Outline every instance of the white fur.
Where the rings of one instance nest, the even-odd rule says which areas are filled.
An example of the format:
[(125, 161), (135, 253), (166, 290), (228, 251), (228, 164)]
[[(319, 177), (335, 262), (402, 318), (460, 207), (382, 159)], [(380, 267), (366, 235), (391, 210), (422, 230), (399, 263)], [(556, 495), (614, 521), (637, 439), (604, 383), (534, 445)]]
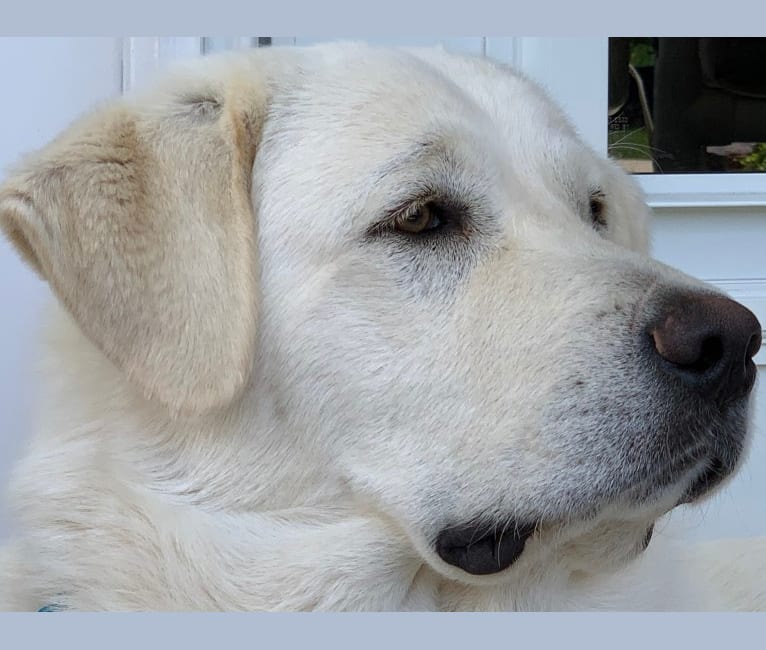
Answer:
[[(572, 388), (580, 377), (624, 403), (612, 366), (626, 366), (625, 385), (639, 395), (628, 405), (649, 429), (657, 417), (641, 382), (642, 370), (621, 356), (630, 311), (664, 286), (700, 291), (702, 284), (646, 257), (648, 212), (633, 181), (582, 144), (560, 110), (534, 85), (501, 66), (431, 50), (407, 52), (338, 45), (212, 57), (174, 74), (126, 109), (128, 118), (161, 134), (152, 173), (171, 179), (151, 197), (170, 220), (167, 249), (156, 252), (163, 264), (127, 277), (116, 274), (109, 287), (135, 297), (137, 276), (152, 299), (131, 303), (118, 324), (105, 325), (88, 300), (89, 282), (102, 291), (101, 277), (76, 280), (72, 305), (52, 307), (40, 367), (39, 419), (32, 444), (17, 467), (11, 493), (16, 535), (0, 556), (0, 609), (36, 609), (48, 603), (86, 610), (410, 610), (758, 609), (766, 607), (766, 540), (741, 541), (694, 549), (657, 535), (645, 553), (635, 556), (647, 527), (675, 505), (689, 474), (649, 504), (599, 501), (636, 460), (622, 450), (621, 418), (586, 427), (584, 409), (597, 395)], [(475, 210), (478, 234), (448, 255), (412, 250), (366, 234), (397, 193), (425, 180), (445, 184)], [(224, 133), (236, 133), (240, 119), (259, 123), (251, 187), (252, 213), (231, 206), (225, 181), (185, 170), (188, 160), (209, 155), (232, 164), (217, 134), (178, 143), (176, 96), (192, 90), (238, 107)], [(476, 516), (539, 517), (543, 524), (515, 564), (495, 576), (471, 576), (439, 559), (430, 542), (442, 526)], [(54, 266), (63, 277), (93, 235), (86, 230), (53, 262), (34, 244), (43, 203), (61, 209), (39, 178), (44, 162), (8, 187), (6, 230), (49, 280)], [(608, 229), (596, 233), (581, 209), (594, 185), (606, 192)], [(207, 213), (183, 223), (192, 190), (225, 208), (208, 232)], [(130, 311), (142, 311), (147, 349), (161, 350), (145, 359), (119, 342), (135, 332)], [(175, 287), (183, 281), (202, 296), (190, 309)], [(94, 120), (97, 143), (113, 137), (98, 113)], [(238, 245), (256, 239), (257, 271)], [(130, 245), (135, 214), (117, 242)], [(47, 156), (72, 156), (66, 141)], [(209, 260), (233, 257), (225, 272)], [(253, 336), (240, 344), (227, 346), (229, 336)], [(34, 207), (19, 204), (21, 195), (34, 195)], [(208, 385), (189, 375), (201, 367)]]

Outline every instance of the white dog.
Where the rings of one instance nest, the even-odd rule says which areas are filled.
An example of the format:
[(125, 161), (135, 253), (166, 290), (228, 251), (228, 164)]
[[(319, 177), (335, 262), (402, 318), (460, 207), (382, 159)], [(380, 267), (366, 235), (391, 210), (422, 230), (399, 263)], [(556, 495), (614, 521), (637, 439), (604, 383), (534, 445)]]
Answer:
[(755, 540), (676, 550), (649, 544), (655, 521), (677, 505), (706, 496), (737, 468), (747, 443), (748, 400), (761, 328), (753, 314), (708, 286), (647, 258), (647, 207), (631, 179), (582, 143), (564, 116), (537, 87), (501, 65), (433, 50), (398, 51), (346, 44), (304, 49), (270, 49), (212, 57), (179, 68), (152, 90), (103, 107), (81, 120), (15, 171), (0, 190), (0, 224), (26, 261), (49, 282), (58, 299), (47, 331), (37, 432), (11, 488), (16, 535), (0, 560), (0, 609), (124, 610), (305, 609), (756, 609), (766, 607), (766, 542)]

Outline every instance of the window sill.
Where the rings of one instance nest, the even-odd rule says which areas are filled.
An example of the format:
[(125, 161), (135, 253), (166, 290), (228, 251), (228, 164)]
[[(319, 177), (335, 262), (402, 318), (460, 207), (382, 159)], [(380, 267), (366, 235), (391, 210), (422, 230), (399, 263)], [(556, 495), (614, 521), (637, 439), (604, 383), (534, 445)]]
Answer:
[(647, 202), (650, 207), (657, 209), (694, 208), (728, 208), (751, 207), (766, 207), (766, 192), (696, 192), (692, 193), (676, 192), (666, 193), (647, 193)]

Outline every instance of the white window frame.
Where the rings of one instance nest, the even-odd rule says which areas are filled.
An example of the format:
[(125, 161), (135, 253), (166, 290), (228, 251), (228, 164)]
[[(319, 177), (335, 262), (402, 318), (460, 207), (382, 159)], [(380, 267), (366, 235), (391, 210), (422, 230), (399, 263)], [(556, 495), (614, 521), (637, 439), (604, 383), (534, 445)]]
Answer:
[(125, 93), (144, 84), (153, 77), (160, 68), (172, 61), (185, 58), (203, 55), (203, 39), (198, 37), (130, 37), (123, 40), (122, 75), (122, 91)]
[[(520, 38), (518, 66), (547, 87), (566, 109), (586, 140), (600, 152), (606, 154), (607, 138), (608, 38)], [(733, 173), (678, 174), (642, 174), (634, 176), (646, 194), (649, 205), (655, 208), (721, 208), (766, 206), (766, 174), (762, 173)], [(582, 71), (591, 71), (586, 76)]]

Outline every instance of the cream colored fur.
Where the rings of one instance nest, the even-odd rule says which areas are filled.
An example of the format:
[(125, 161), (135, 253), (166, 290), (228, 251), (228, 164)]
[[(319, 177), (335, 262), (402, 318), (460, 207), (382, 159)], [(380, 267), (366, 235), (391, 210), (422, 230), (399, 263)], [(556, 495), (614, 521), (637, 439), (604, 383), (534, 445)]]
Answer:
[[(271, 50), (212, 57), (175, 70), (152, 89), (97, 109), (17, 168), (0, 190), (0, 223), (10, 239), (56, 294), (43, 341), (37, 431), (16, 469), (11, 489), (14, 537), (0, 553), (0, 609), (35, 610), (46, 604), (85, 610), (401, 610), (766, 609), (766, 540), (741, 540), (691, 548), (658, 535), (644, 554), (637, 554), (646, 528), (675, 505), (689, 473), (648, 505), (601, 499), (632, 468), (630, 455), (600, 447), (620, 440), (620, 418), (591, 427), (585, 407), (605, 392), (625, 403), (609, 367), (630, 364), (615, 341), (629, 330), (628, 313), (660, 287), (703, 288), (700, 283), (647, 258), (647, 209), (631, 179), (583, 145), (563, 115), (537, 87), (502, 66), (434, 51), (393, 51), (346, 44), (305, 50)], [(496, 576), (470, 576), (438, 559), (430, 543), (441, 526), (478, 513), (507, 517), (533, 513), (542, 523), (517, 562)], [(399, 195), (425, 187), (447, 189), (475, 212), (471, 233), (450, 248), (415, 249), (374, 229)], [(590, 187), (604, 188), (607, 226), (599, 233), (584, 215)], [(652, 425), (652, 403), (649, 396), (633, 410)], [(594, 383), (599, 393), (581, 392), (582, 377)]]

